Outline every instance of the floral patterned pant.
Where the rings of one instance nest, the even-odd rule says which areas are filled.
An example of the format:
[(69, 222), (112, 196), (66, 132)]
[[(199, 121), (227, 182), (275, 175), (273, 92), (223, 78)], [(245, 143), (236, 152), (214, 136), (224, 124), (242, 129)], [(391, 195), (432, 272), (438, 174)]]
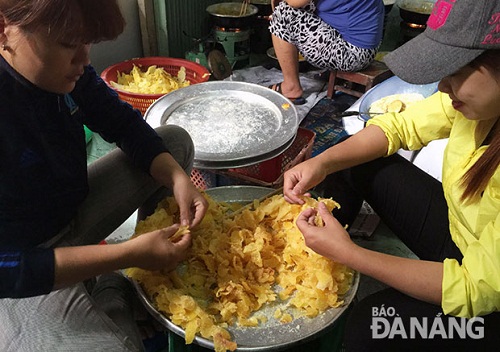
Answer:
[(319, 68), (324, 69), (347, 71), (358, 71), (368, 66), (373, 60), (378, 49), (367, 49), (358, 47), (344, 40), (341, 35), (337, 30), (326, 23), (314, 13), (315, 7), (313, 2), (302, 8), (294, 8), (288, 5), (285, 1), (281, 1), (275, 8), (270, 23), (270, 32), (277, 37), (296, 46), (299, 51), (310, 64)]

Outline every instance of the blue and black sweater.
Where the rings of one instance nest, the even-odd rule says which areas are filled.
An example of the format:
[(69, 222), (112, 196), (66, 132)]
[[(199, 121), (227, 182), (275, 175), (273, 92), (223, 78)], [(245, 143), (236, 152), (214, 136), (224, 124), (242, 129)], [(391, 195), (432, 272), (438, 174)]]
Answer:
[(166, 150), (161, 139), (144, 120), (139, 112), (120, 100), (115, 92), (107, 86), (91, 66), (86, 67), (84, 75), (78, 81), (75, 88), (70, 94), (62, 95), (46, 92), (36, 87), (17, 73), (0, 56), (0, 297), (24, 297), (49, 293), (54, 285), (54, 255), (52, 249), (40, 249), (36, 247), (53, 237), (68, 224), (75, 215), (77, 209), (88, 194), (86, 145), (85, 141), (84, 124), (111, 143), (116, 143), (136, 164), (147, 172), (154, 157)]

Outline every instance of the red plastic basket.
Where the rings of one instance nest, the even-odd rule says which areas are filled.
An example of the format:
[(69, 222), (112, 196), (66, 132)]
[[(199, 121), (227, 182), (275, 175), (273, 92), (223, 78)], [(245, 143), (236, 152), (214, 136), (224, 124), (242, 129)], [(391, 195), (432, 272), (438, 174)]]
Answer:
[(210, 188), (217, 187), (217, 181), (215, 173), (214, 173), (210, 171), (193, 168), (190, 176), (193, 183), (198, 189), (205, 190)]
[(229, 169), (226, 171), (217, 171), (220, 173), (231, 178), (240, 180), (246, 183), (254, 184), (269, 187), (280, 187), (283, 183), (283, 176), (284, 172), (303, 161), (311, 158), (314, 141), (316, 133), (304, 128), (299, 128), (294, 143), (281, 154), (269, 160), (253, 165), (246, 167)]
[(133, 68), (134, 64), (139, 67), (144, 67), (144, 70), (151, 66), (155, 65), (162, 68), (171, 75), (176, 76), (181, 67), (185, 67), (186, 71), (186, 79), (192, 84), (209, 81), (210, 75), (208, 69), (201, 65), (185, 59), (164, 57), (147, 57), (143, 58), (138, 58), (125, 61), (115, 64), (105, 69), (101, 74), (101, 78), (112, 88), (117, 91), (120, 98), (130, 104), (144, 115), (149, 106), (165, 94), (141, 94), (128, 92), (111, 87), (111, 81), (117, 82), (117, 73), (129, 73)]

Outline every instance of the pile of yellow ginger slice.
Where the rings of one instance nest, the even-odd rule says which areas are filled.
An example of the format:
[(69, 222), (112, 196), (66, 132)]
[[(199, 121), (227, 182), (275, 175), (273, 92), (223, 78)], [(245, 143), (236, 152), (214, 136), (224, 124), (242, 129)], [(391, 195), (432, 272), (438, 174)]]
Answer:
[[(273, 196), (234, 216), (228, 216), (230, 208), (226, 203), (214, 201), (208, 194), (204, 193), (210, 205), (202, 224), (191, 230), (193, 242), (189, 258), (174, 271), (168, 273), (131, 268), (125, 274), (140, 284), (153, 306), (173, 323), (184, 329), (186, 343), (192, 343), (196, 335), (213, 341), (215, 351), (236, 350), (237, 344), (232, 339), (228, 327), (233, 326), (260, 328), (270, 319), (275, 319), (283, 323), (289, 323), (300, 316), (312, 318), (332, 307), (338, 307), (343, 303), (342, 296), (349, 290), (353, 276), (352, 270), (317, 254), (306, 246), (302, 235), (295, 225), (295, 221), (300, 212), (309, 207), (316, 207), (318, 202), (324, 202), (330, 210), (340, 205), (330, 199), (319, 199), (307, 198), (304, 205), (290, 204), (280, 195)], [(178, 206), (173, 198), (166, 198), (158, 206), (154, 214), (137, 224), (135, 236), (178, 222)], [(272, 316), (261, 314), (262, 308), (271, 305), (277, 305)], [(322, 221), (317, 215), (316, 221), (321, 227)]]

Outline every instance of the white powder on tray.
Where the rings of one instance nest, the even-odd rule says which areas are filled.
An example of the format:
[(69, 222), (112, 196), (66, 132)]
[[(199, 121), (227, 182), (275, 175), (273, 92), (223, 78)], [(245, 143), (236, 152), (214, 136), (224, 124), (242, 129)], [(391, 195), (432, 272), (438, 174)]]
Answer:
[(194, 99), (183, 104), (174, 110), (168, 118), (167, 123), (181, 126), (188, 131), (192, 138), (197, 151), (210, 154), (228, 154), (241, 153), (249, 150), (253, 150), (260, 145), (269, 142), (280, 128), (281, 122), (277, 115), (278, 111), (269, 105), (265, 105), (261, 102), (244, 100), (237, 96), (222, 96), (215, 99)]

